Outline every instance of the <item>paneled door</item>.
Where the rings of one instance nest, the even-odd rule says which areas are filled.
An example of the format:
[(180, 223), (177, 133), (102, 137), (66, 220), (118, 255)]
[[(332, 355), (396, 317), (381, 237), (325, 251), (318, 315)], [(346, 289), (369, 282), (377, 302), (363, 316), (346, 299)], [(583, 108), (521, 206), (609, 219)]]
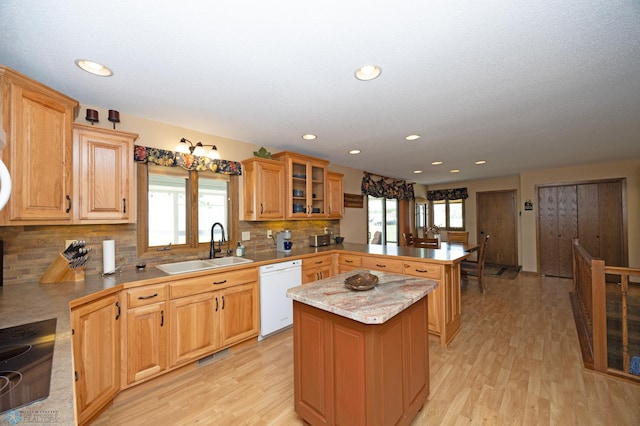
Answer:
[(606, 265), (617, 266), (627, 266), (627, 248), (624, 197), (624, 180), (589, 182), (567, 185), (538, 187), (538, 250), (539, 268), (541, 275), (546, 275), (571, 278), (573, 274), (572, 267), (572, 241), (576, 237), (591, 256), (604, 259)]
[(518, 266), (517, 236), (516, 225), (516, 190), (501, 191), (478, 192), (476, 196), (476, 210), (478, 235), (476, 241), (481, 241), (485, 234), (489, 234), (491, 237), (486, 250), (485, 257), (485, 263)]
[(562, 277), (572, 277), (572, 240), (578, 236), (577, 219), (577, 197), (575, 184), (568, 186), (542, 187), (538, 189), (538, 212), (539, 254), (540, 270), (542, 275), (546, 275)]

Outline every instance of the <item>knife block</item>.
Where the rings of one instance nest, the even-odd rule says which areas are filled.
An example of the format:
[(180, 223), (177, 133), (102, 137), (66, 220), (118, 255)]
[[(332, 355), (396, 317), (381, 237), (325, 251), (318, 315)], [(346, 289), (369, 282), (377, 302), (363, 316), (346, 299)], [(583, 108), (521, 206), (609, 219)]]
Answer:
[(85, 277), (85, 266), (72, 269), (69, 265), (69, 260), (60, 253), (56, 259), (51, 264), (40, 279), (38, 283), (51, 283), (72, 282), (83, 281)]

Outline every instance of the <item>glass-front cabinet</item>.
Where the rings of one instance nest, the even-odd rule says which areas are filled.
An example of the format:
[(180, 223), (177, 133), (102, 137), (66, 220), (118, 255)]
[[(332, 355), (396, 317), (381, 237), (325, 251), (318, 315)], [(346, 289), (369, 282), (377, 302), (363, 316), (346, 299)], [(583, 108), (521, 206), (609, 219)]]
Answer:
[(327, 171), (328, 161), (285, 151), (272, 155), (273, 159), (285, 162), (287, 184), (285, 192), (286, 219), (295, 219), (324, 218), (328, 217), (327, 202)]

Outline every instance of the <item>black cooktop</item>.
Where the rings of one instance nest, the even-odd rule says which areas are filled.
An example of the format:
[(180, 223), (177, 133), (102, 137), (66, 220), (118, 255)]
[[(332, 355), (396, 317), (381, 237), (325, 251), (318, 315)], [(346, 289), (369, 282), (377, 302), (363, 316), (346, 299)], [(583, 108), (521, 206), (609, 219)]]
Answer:
[(48, 397), (50, 388), (51, 370), (55, 340), (56, 318), (0, 329), (0, 413), (23, 406)]

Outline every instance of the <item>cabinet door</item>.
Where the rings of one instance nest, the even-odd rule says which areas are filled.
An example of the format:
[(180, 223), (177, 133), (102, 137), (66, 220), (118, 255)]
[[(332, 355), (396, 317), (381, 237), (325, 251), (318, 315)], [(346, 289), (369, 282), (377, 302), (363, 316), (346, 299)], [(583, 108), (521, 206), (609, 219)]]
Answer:
[(220, 301), (212, 292), (185, 297), (170, 301), (169, 321), (170, 325), (170, 366), (172, 366), (190, 361), (213, 352), (219, 345), (217, 330), (217, 313), (220, 309)]
[(243, 162), (244, 174), (244, 220), (282, 220), (285, 216), (285, 191), (286, 187), (285, 178), (285, 164), (281, 162), (272, 160), (257, 158), (253, 158)]
[(135, 211), (133, 178), (134, 174), (133, 145), (138, 135), (76, 124), (74, 128), (74, 169), (77, 173), (75, 198), (79, 208), (75, 209), (77, 215), (76, 220), (80, 223), (93, 223), (97, 222), (120, 223), (135, 222)]
[(111, 295), (72, 310), (71, 315), (73, 353), (74, 358), (76, 407), (78, 423), (82, 424), (107, 405), (118, 392), (120, 387), (120, 308), (118, 295)]
[(219, 322), (221, 339), (221, 346), (227, 346), (239, 341), (258, 335), (259, 331), (258, 290), (257, 282), (248, 284), (235, 286), (218, 292), (218, 296), (220, 299), (220, 318)]
[(5, 116), (11, 119), (3, 126), (7, 134), (7, 147), (3, 155), (13, 181), (13, 190), (5, 218), (12, 224), (62, 224), (71, 223), (72, 217), (72, 123), (77, 102), (43, 86), (11, 74), (4, 69), (0, 92), (5, 111)]
[(130, 384), (155, 375), (167, 369), (167, 336), (168, 324), (166, 316), (166, 303), (157, 303), (129, 310), (127, 314), (127, 383)]
[(343, 214), (344, 206), (343, 183), (343, 175), (338, 173), (330, 172), (328, 173), (327, 188), (327, 216), (330, 218), (342, 218)]

